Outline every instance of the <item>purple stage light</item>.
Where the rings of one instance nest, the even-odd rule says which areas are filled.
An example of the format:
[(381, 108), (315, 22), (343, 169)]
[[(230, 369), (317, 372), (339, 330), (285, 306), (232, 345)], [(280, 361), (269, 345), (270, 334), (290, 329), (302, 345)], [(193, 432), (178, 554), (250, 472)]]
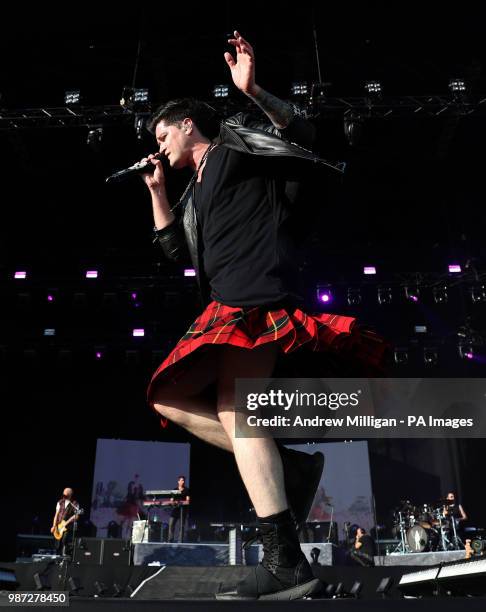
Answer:
[(27, 275), (27, 272), (25, 271), (15, 271), (14, 276), (15, 279), (26, 279)]
[(134, 329), (133, 330), (133, 334), (132, 332), (133, 337), (144, 337), (145, 333), (143, 328), (136, 328)]
[(376, 267), (374, 266), (365, 266), (363, 270), (363, 273), (366, 275), (376, 275)]
[(458, 264), (450, 264), (448, 267), (449, 273), (461, 273), (462, 270), (460, 265)]
[(196, 276), (196, 272), (195, 269), (189, 268), (185, 269), (184, 270), (184, 276), (187, 277), (194, 277)]
[(101, 351), (97, 351), (95, 354), (96, 359), (98, 360), (102, 359), (103, 355)]
[(96, 270), (87, 270), (86, 273), (85, 277), (88, 279), (97, 279), (98, 277), (98, 271)]
[(51, 303), (52, 302), (54, 302), (54, 298), (55, 299), (53, 295), (52, 294), (48, 294), (47, 297), (47, 301)]
[(138, 299), (137, 298), (137, 294), (136, 292), (132, 292), (131, 294), (131, 298), (134, 300)]
[(468, 351), (465, 355), (466, 358), (472, 360), (474, 357), (473, 353), (469, 352)]
[(329, 303), (333, 300), (332, 292), (329, 286), (317, 286), (317, 299), (320, 303), (325, 304)]

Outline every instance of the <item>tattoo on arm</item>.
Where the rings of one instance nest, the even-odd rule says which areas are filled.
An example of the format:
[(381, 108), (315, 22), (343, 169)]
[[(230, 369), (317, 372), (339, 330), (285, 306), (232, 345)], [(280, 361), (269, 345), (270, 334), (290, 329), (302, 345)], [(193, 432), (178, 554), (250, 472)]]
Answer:
[(264, 112), (269, 118), (275, 127), (279, 129), (283, 129), (287, 127), (295, 115), (293, 105), (279, 99), (271, 94), (260, 88), (259, 91), (255, 95), (250, 97)]

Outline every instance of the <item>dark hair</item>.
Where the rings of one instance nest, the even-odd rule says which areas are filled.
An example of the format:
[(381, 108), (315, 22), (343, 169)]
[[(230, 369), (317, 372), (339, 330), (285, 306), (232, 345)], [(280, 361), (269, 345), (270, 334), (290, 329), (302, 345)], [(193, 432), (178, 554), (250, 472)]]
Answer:
[(182, 479), (186, 480), (186, 477), (183, 475), (179, 475), (178, 478), (178, 480), (182, 478)]
[(147, 128), (153, 135), (159, 122), (163, 121), (170, 125), (175, 125), (179, 124), (186, 118), (190, 118), (194, 123), (202, 134), (207, 138), (212, 139), (218, 134), (219, 128), (220, 118), (215, 110), (205, 103), (193, 98), (182, 98), (173, 100), (166, 103), (159, 107), (147, 122)]

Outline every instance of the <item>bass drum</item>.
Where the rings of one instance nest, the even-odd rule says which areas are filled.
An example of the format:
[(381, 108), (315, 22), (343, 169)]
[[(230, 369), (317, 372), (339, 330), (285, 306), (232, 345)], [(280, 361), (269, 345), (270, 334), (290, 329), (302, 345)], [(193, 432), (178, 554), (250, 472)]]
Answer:
[(427, 547), (428, 541), (428, 536), (427, 532), (424, 528), (419, 525), (415, 525), (408, 530), (406, 536), (407, 543), (411, 552), (424, 552)]

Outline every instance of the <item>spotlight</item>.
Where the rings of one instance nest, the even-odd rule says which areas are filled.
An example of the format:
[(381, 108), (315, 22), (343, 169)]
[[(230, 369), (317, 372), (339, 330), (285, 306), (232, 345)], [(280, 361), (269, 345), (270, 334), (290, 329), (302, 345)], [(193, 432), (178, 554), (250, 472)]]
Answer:
[(44, 328), (43, 335), (46, 337), (52, 337), (56, 335), (56, 330), (53, 328), (46, 328), (45, 330)]
[(440, 303), (447, 303), (448, 299), (448, 288), (445, 284), (441, 286), (437, 286), (433, 288), (433, 293), (434, 301), (439, 304)]
[(481, 303), (486, 302), (486, 285), (482, 284), (478, 284), (471, 287), (470, 292), (471, 299), (473, 303)]
[(120, 106), (127, 110), (132, 110), (137, 107), (145, 105), (149, 102), (149, 90), (145, 88), (124, 87), (122, 91), (120, 102)]
[(375, 275), (377, 274), (376, 267), (374, 266), (365, 266), (363, 269), (363, 274), (366, 275)]
[(229, 86), (224, 84), (214, 85), (212, 92), (213, 97), (216, 98), (228, 98), (229, 96)]
[(16, 280), (22, 279), (26, 279), (27, 277), (27, 272), (25, 271), (15, 271), (14, 274), (14, 279), (18, 279)]
[(134, 124), (136, 136), (137, 140), (142, 140), (143, 134), (144, 123), (145, 121), (144, 117), (139, 115), (136, 115)]
[(103, 137), (103, 126), (88, 126), (87, 144), (91, 146), (95, 147), (101, 144)]
[(106, 593), (107, 589), (106, 585), (102, 582), (96, 581), (94, 584), (96, 592), (97, 593), (93, 596), (96, 597), (101, 597)]
[(472, 345), (468, 343), (464, 344), (462, 344), (462, 343), (458, 345), (458, 349), (459, 355), (462, 359), (467, 359), (472, 360), (474, 357), (474, 349)]
[(90, 279), (97, 279), (98, 277), (98, 271), (96, 270), (87, 270), (85, 274), (85, 278)]
[(449, 273), (454, 274), (461, 273), (462, 271), (461, 266), (458, 264), (450, 264), (448, 267), (448, 269)]
[(344, 583), (340, 582), (339, 582), (336, 587), (333, 597), (336, 598), (343, 597), (345, 593), (344, 588)]
[(420, 291), (419, 287), (418, 286), (408, 287), (410, 286), (405, 286), (404, 290), (406, 299), (415, 303), (419, 301)]
[(358, 142), (360, 138), (362, 131), (363, 122), (360, 116), (355, 113), (351, 113), (345, 116), (343, 124), (345, 137), (348, 143), (351, 147), (355, 146)]
[(423, 334), (427, 333), (427, 326), (423, 325), (416, 325), (414, 328), (415, 333), (420, 334), (418, 333)]
[(296, 97), (300, 97), (307, 96), (309, 93), (309, 88), (307, 82), (293, 82), (291, 88), (291, 96)]
[(36, 587), (37, 590), (50, 590), (51, 587), (47, 576), (43, 574), (39, 573), (35, 573), (33, 577), (34, 577), (34, 580)]
[(65, 105), (77, 105), (80, 103), (81, 99), (81, 94), (80, 90), (69, 90), (71, 91), (66, 91), (64, 95), (64, 101)]
[(184, 268), (184, 276), (187, 277), (194, 277), (196, 276), (196, 272), (195, 269), (190, 268), (186, 268), (185, 270)]
[(379, 81), (374, 80), (366, 82), (364, 88), (367, 95), (369, 101), (381, 99), (382, 95), (382, 87)]
[(324, 286), (318, 285), (317, 288), (317, 300), (322, 304), (326, 304), (331, 302), (333, 298), (331, 290), (329, 286)]
[(113, 586), (113, 597), (121, 597), (121, 596), (123, 592), (123, 587), (121, 587), (118, 583), (114, 583)]
[(49, 303), (53, 303), (55, 300), (55, 295), (51, 293), (49, 293), (46, 298), (47, 302)]
[(380, 305), (387, 304), (391, 304), (393, 300), (393, 295), (391, 287), (379, 287), (378, 290), (378, 302)]
[(453, 100), (457, 102), (460, 101), (464, 101), (466, 94), (467, 89), (465, 82), (462, 78), (451, 78), (448, 87), (452, 96)]
[(70, 594), (76, 595), (79, 591), (83, 589), (80, 582), (79, 578), (75, 577), (69, 577), (68, 583), (69, 589)]
[(348, 288), (347, 295), (347, 301), (349, 305), (357, 305), (361, 303), (362, 299), (361, 292), (359, 288)]
[(376, 591), (377, 594), (381, 594), (383, 598), (385, 598), (387, 593), (388, 593), (393, 584), (393, 578), (390, 577), (386, 577), (382, 579), (377, 588)]
[(351, 588), (349, 592), (349, 594), (355, 598), (359, 598), (360, 593), (362, 588), (362, 583), (358, 581), (355, 581)]
[(133, 328), (132, 336), (135, 337), (143, 337), (145, 336), (145, 332), (143, 328), (135, 328), (134, 330)]
[(397, 347), (394, 351), (394, 360), (397, 365), (404, 365), (408, 363), (409, 356), (407, 347)]
[(333, 584), (328, 584), (325, 590), (325, 593), (326, 597), (331, 598), (334, 596), (335, 589), (335, 585)]
[(423, 357), (425, 365), (429, 366), (433, 366), (437, 365), (438, 359), (438, 352), (436, 348), (432, 347), (424, 347), (423, 352)]

